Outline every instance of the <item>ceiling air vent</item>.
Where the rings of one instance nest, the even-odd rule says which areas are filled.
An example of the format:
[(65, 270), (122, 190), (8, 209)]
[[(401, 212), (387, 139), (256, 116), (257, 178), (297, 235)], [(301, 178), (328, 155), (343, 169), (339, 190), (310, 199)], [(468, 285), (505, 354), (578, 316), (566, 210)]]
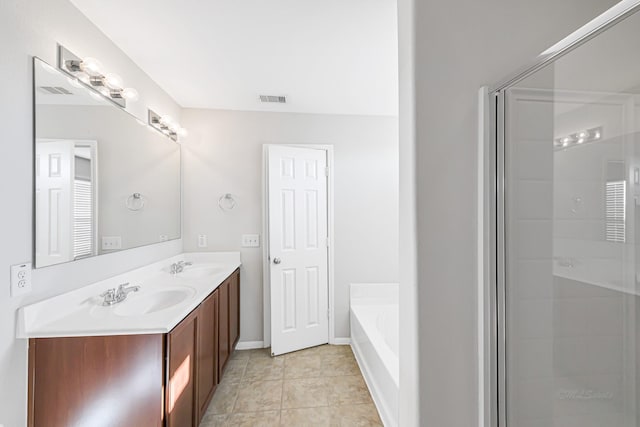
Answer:
[(286, 103), (286, 96), (263, 95), (260, 95), (260, 101), (264, 103)]
[(68, 91), (66, 88), (57, 86), (58, 87), (48, 86), (40, 86), (39, 89), (46, 94), (59, 95), (72, 95), (72, 92)]

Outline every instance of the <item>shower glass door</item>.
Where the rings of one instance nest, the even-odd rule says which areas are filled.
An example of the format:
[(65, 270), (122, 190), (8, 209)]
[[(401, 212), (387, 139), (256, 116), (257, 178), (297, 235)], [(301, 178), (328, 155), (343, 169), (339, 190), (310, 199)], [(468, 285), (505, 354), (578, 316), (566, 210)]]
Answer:
[(504, 160), (503, 237), (501, 241), (504, 257), (501, 286), (502, 312), (499, 328), (504, 348), (499, 356), (506, 371), (499, 387), (502, 416), (508, 427), (623, 427), (640, 426), (639, 338), (640, 249), (640, 173), (640, 13), (635, 13), (542, 69), (501, 92), (499, 106), (504, 118), (500, 125), (503, 143), (499, 149)]

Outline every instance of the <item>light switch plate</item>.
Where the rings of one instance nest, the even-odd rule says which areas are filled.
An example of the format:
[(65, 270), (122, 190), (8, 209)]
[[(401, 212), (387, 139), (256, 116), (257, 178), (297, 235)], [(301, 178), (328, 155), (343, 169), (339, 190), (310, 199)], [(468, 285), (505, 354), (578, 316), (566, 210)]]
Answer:
[(246, 235), (242, 235), (242, 247), (256, 247), (254, 248), (260, 247), (260, 235), (258, 234), (244, 234)]
[(198, 247), (201, 248), (206, 248), (208, 245), (207, 239), (207, 235), (203, 234), (199, 234), (201, 235), (198, 235)]
[(31, 292), (32, 288), (31, 273), (31, 263), (24, 263), (11, 266), (11, 295), (14, 296), (22, 295)]
[(103, 236), (101, 239), (101, 246), (103, 250), (117, 250), (122, 248), (122, 241), (121, 236)]

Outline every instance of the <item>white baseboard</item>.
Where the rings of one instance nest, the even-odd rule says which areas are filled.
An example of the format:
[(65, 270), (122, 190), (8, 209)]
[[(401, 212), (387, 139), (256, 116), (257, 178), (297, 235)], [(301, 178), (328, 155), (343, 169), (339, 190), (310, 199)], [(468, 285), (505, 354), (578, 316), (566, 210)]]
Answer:
[(236, 350), (260, 349), (264, 348), (264, 342), (262, 341), (240, 341), (236, 346)]
[(334, 337), (330, 344), (337, 345), (350, 345), (351, 343), (351, 338), (349, 337)]

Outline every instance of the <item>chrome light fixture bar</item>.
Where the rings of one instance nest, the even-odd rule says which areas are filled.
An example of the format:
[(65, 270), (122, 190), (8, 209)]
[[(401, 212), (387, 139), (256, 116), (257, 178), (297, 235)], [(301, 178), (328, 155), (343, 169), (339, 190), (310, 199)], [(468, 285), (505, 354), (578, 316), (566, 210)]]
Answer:
[(183, 128), (169, 116), (162, 116), (150, 109), (148, 111), (148, 122), (150, 126), (161, 132), (173, 140), (177, 142), (179, 137), (182, 139), (187, 137), (188, 133), (186, 129)]
[(127, 101), (136, 101), (138, 98), (138, 93), (135, 89), (124, 87), (121, 77), (113, 73), (103, 73), (103, 68), (101, 63), (97, 59), (89, 57), (81, 58), (77, 56), (60, 44), (58, 47), (58, 68), (67, 74), (95, 90), (107, 99), (125, 109)]
[(601, 140), (603, 136), (603, 126), (592, 128), (576, 132), (566, 136), (557, 138), (554, 141), (554, 150), (562, 150)]

